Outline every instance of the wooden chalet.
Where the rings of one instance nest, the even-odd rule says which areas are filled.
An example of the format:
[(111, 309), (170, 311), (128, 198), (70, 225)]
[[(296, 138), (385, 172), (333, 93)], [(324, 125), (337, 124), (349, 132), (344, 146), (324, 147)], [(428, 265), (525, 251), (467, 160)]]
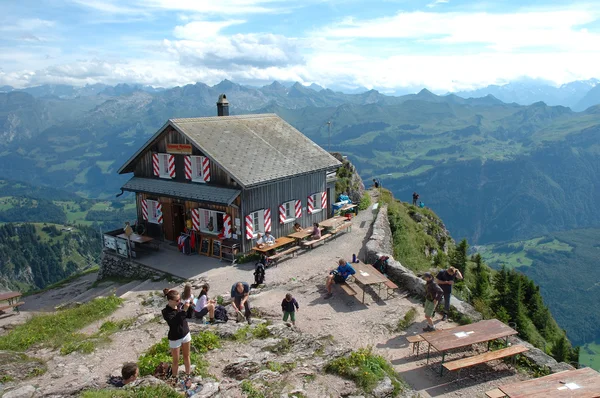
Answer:
[(146, 225), (146, 234), (158, 240), (176, 241), (182, 232), (193, 230), (206, 245), (221, 244), (226, 239), (230, 248), (233, 244), (245, 252), (249, 251), (258, 232), (270, 231), (276, 238), (292, 233), (295, 221), (306, 227), (328, 218), (335, 190), (335, 171), (342, 163), (275, 114), (258, 114), (229, 117), (227, 97), (221, 94), (217, 103), (218, 117), (170, 119), (119, 169), (119, 174), (133, 173), (133, 177), (122, 187), (123, 191), (135, 192), (138, 222)]

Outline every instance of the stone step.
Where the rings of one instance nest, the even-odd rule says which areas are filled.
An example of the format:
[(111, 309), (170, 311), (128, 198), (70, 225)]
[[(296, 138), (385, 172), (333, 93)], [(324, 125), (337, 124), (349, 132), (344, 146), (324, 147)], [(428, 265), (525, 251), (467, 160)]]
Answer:
[(100, 287), (92, 288), (84, 292), (61, 304), (61, 305), (65, 305), (71, 303), (79, 302), (80, 303), (84, 303), (89, 301), (97, 297), (102, 296), (106, 296), (111, 291), (115, 289), (114, 283), (109, 283), (111, 284), (105, 285)]
[(146, 281), (142, 279), (136, 279), (124, 284), (117, 287), (115, 292), (115, 296), (120, 297), (122, 297), (135, 287)]

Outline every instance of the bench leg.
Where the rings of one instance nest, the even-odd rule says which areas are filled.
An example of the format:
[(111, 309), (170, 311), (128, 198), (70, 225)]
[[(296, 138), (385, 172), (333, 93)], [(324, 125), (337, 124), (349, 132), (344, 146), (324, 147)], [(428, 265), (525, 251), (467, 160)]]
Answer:
[(442, 358), (440, 366), (440, 377), (444, 376), (443, 375), (443, 369), (444, 371), (443, 365), (445, 358), (445, 352), (442, 352)]
[(427, 357), (427, 361), (426, 363), (428, 364), (430, 357), (430, 351), (431, 345), (428, 346)]

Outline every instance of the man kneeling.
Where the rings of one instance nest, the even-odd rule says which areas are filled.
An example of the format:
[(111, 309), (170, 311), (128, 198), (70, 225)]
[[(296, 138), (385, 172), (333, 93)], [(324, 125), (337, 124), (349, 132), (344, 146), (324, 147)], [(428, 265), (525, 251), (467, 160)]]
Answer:
[(327, 299), (332, 297), (332, 287), (334, 283), (339, 284), (345, 283), (348, 277), (356, 272), (350, 264), (346, 262), (343, 258), (340, 258), (338, 262), (338, 266), (336, 270), (332, 270), (327, 277), (326, 283), (326, 287), (328, 292), (325, 297)]

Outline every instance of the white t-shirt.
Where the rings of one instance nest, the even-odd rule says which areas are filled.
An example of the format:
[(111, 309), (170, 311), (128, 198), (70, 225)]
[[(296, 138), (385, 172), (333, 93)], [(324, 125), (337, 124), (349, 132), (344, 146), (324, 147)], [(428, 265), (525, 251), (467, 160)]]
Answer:
[(199, 312), (208, 305), (207, 304), (208, 299), (207, 295), (203, 295), (199, 297), (196, 304), (195, 309), (196, 312)]

